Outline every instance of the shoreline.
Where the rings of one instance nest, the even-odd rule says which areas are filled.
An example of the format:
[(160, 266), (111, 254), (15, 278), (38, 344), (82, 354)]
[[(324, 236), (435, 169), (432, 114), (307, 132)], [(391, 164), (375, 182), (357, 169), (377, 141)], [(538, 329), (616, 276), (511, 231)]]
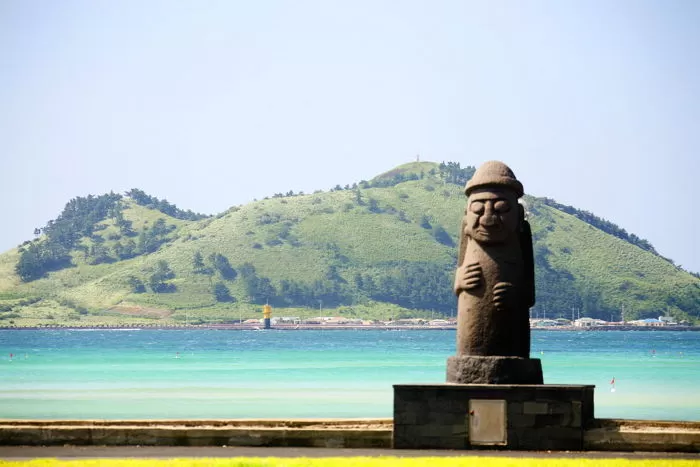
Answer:
[[(178, 324), (168, 325), (155, 324), (151, 325), (135, 324), (131, 325), (88, 325), (84, 326), (66, 325), (42, 326), (0, 326), (0, 331), (14, 330), (18, 331), (27, 330), (158, 330), (221, 330), (254, 331), (339, 330), (355, 330), (359, 331), (370, 330), (402, 331), (423, 330), (435, 331), (456, 330), (456, 325), (435, 326), (419, 325), (354, 325), (332, 324), (319, 325), (303, 324), (298, 325), (286, 324), (278, 324), (266, 329), (261, 325), (251, 324), (213, 324), (191, 325)], [(650, 326), (616, 325), (614, 326), (588, 326), (584, 327), (568, 326), (553, 326), (531, 327), (531, 331), (580, 331), (584, 332), (603, 331), (684, 331), (689, 332), (700, 331), (700, 326)]]

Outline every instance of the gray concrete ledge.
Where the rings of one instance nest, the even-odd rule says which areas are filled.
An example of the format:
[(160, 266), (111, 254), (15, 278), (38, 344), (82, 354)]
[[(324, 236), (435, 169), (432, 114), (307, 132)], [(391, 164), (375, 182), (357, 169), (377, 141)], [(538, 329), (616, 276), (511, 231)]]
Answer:
[[(300, 419), (296, 420), (48, 420), (0, 420), (0, 446), (220, 446), (346, 448), (390, 448), (392, 443), (393, 419)], [(596, 419), (584, 431), (584, 450), (592, 452), (669, 452), (700, 453), (700, 422), (622, 420)]]
[(632, 451), (655, 452), (689, 452), (700, 453), (700, 422), (662, 421), (629, 420), (609, 419), (597, 419), (584, 431), (584, 449), (594, 451)]
[(42, 421), (30, 420), (0, 421), (0, 445), (52, 446), (61, 445), (148, 446), (255, 446), (288, 447), (359, 448), (387, 448), (391, 446), (393, 424), (390, 419), (320, 420), (234, 420), (110, 421), (91, 420), (87, 421), (52, 420)]

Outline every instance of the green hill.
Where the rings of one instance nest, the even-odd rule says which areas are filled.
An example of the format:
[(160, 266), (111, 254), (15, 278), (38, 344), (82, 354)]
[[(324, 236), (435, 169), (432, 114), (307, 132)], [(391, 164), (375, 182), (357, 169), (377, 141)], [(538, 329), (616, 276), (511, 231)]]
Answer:
[[(374, 318), (454, 314), (455, 300), (450, 291), (455, 266), (457, 236), (465, 201), (463, 186), (475, 169), (454, 163), (417, 162), (403, 165), (366, 181), (312, 194), (279, 194), (209, 217), (183, 210), (133, 189), (124, 196), (112, 194), (71, 200), (64, 211), (32, 240), (0, 256), (0, 325), (96, 324), (204, 322), (223, 322), (260, 316), (261, 305), (268, 302), (275, 306), (277, 315), (314, 316), (319, 313)], [(587, 316), (628, 320), (670, 314), (679, 319), (695, 320), (700, 309), (700, 280), (658, 255), (650, 244), (601, 219), (545, 198), (525, 197), (533, 230), (536, 261), (537, 301), (534, 313), (555, 317)]]

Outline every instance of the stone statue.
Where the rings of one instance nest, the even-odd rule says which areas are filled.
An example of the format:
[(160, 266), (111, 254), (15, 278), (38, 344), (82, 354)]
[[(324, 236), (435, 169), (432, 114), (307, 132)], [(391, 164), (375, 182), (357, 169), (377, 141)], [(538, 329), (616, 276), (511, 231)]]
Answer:
[(534, 267), (531, 230), (524, 216), (524, 208), (517, 200), (524, 195), (523, 187), (509, 167), (499, 161), (491, 161), (481, 165), (464, 189), (468, 199), (460, 233), (460, 243), (454, 291), (458, 298), (457, 353), (448, 359), (448, 382), (491, 384), (542, 384), (541, 361), (529, 358), (530, 346), (529, 308), (535, 304)]

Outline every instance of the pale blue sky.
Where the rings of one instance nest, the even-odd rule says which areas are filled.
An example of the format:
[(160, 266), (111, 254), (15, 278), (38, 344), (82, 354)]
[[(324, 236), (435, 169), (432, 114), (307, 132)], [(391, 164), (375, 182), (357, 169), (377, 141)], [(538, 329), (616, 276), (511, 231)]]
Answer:
[(531, 195), (546, 196), (597, 214), (652, 242), (660, 253), (691, 270), (700, 271), (698, 176), (700, 169), (700, 2), (692, 0), (408, 1), (310, 1), (0, 0), (0, 155), (2, 162), (0, 252), (32, 237), (32, 231), (58, 215), (69, 198), (137, 187), (185, 208), (209, 214), (286, 190), (311, 192), (368, 178), (421, 155), (421, 159), (476, 165), (493, 158), (508, 162)]

